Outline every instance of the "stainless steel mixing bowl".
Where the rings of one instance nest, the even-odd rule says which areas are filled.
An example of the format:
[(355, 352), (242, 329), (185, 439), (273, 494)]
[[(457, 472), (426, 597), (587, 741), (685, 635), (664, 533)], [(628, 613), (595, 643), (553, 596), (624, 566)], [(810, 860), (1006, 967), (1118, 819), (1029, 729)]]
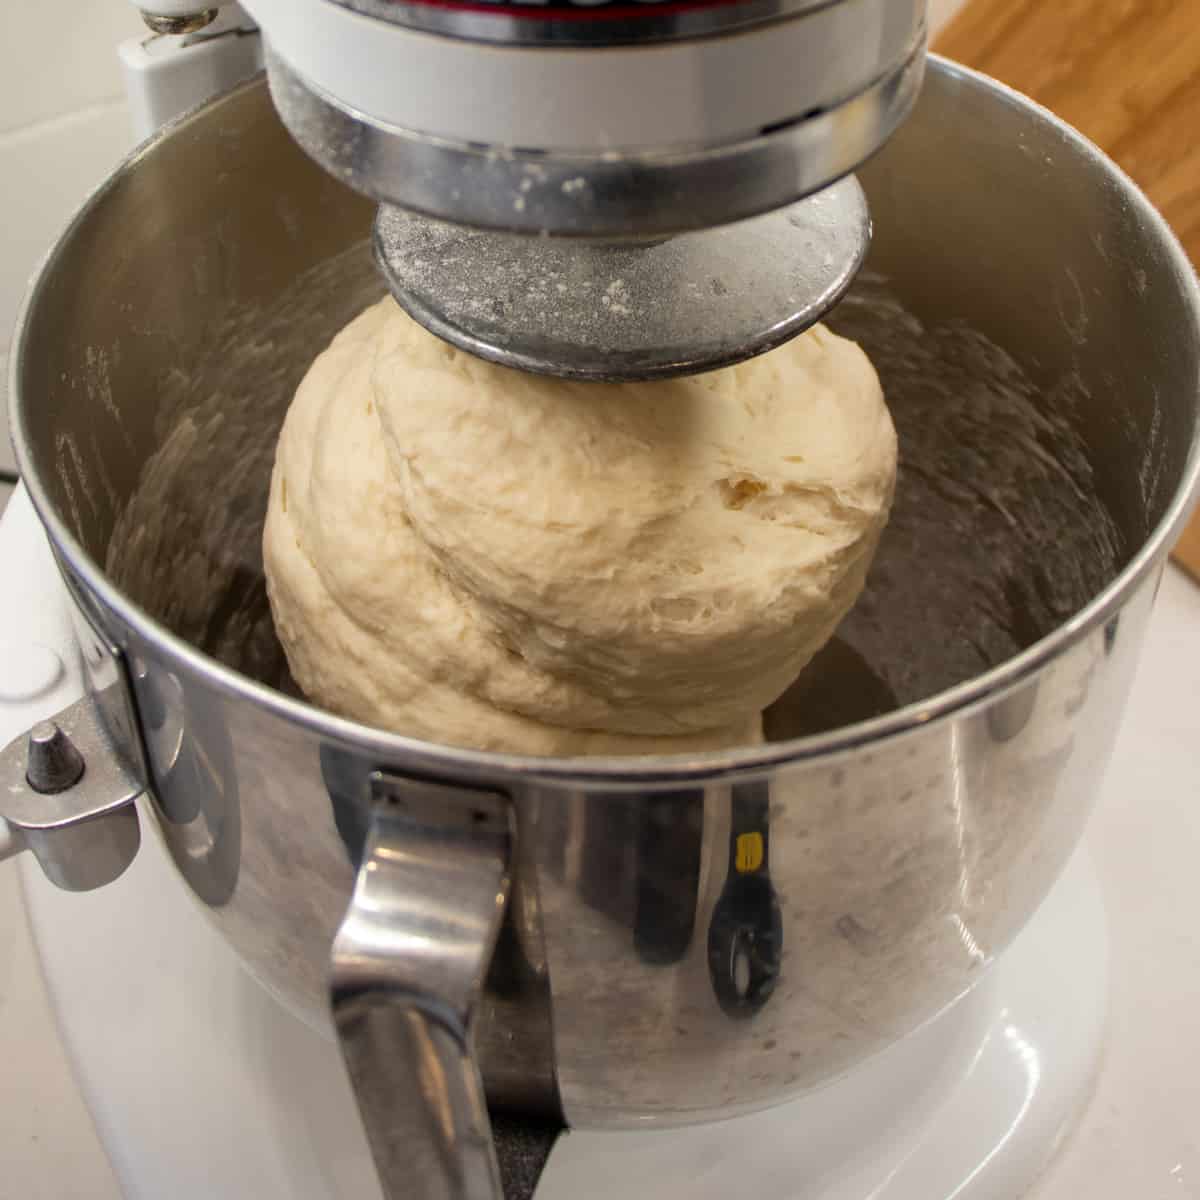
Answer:
[(1157, 581), (1196, 484), (1200, 305), (1192, 269), (1160, 217), (1108, 160), (1049, 114), (993, 82), (935, 59), (916, 115), (862, 175), (878, 230), (868, 272), (832, 321), (863, 341), (879, 365), (902, 439), (898, 503), (865, 596), (832, 645), (769, 714), (767, 746), (681, 759), (545, 760), (460, 751), (362, 727), (309, 707), (292, 692), (266, 609), (258, 547), (274, 437), (296, 381), (333, 331), (382, 290), (364, 250), (372, 212), (292, 145), (258, 80), (185, 118), (139, 151), (87, 202), (47, 260), (25, 306), (13, 351), (12, 410), (20, 466), (76, 607), (94, 695), (59, 720), (89, 760), (81, 782), (50, 798), (27, 789), (23, 745), (5, 752), (5, 813), (64, 886), (89, 887), (118, 872), (137, 842), (128, 802), (138, 790), (142, 829), (156, 828), (212, 919), (264, 983), (315, 1025), (330, 1025), (330, 999), (382, 1174), (403, 1170), (431, 1195), (486, 1194), (493, 1170), (472, 1053), (494, 1105), (599, 1126), (705, 1119), (775, 1102), (851, 1068), (961, 997), (1034, 912), (1078, 839), (1112, 744)]

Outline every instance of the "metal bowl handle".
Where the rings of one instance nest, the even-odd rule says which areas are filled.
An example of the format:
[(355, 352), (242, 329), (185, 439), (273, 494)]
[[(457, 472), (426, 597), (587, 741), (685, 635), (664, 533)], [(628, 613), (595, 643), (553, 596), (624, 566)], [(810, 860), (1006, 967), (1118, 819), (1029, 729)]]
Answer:
[(472, 1021), (508, 899), (514, 826), (510, 801), (495, 793), (376, 774), (372, 776), (371, 823), (352, 899), (332, 946), (330, 997), (333, 1018), (386, 1200), (501, 1200), (502, 1194), (481, 1078), (471, 1050)]

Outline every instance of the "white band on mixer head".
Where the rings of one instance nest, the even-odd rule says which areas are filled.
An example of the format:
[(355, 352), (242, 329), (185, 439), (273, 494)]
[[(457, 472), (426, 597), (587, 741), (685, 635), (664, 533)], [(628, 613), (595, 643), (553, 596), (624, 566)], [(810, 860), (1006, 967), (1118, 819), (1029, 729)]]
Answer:
[(842, 103), (904, 61), (924, 34), (924, 0), (848, 0), (728, 36), (609, 47), (505, 47), (422, 33), (364, 15), (325, 0), (250, 0), (244, 5), (262, 27), (273, 50), (297, 72), (351, 111), (401, 129), (458, 142), (547, 150), (633, 150), (676, 146), (690, 151), (756, 135), (764, 128)]

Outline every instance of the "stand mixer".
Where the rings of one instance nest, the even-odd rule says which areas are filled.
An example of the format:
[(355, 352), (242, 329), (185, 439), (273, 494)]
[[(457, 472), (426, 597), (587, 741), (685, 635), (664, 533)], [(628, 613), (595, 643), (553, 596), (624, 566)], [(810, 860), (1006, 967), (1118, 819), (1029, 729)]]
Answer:
[[(161, 830), (168, 857), (222, 935), (273, 993), (312, 1027), (335, 1028), (386, 1195), (494, 1197), (499, 1178), (487, 1108), (600, 1131), (711, 1122), (783, 1103), (871, 1061), (966, 995), (1037, 909), (1074, 848), (1105, 760), (1166, 546), (1184, 519), (1195, 487), (1200, 306), (1187, 260), (1142, 196), (1077, 135), (997, 85), (939, 62), (909, 124), (924, 63), (922, 4), (875, 3), (598, 7), (254, 1), (245, 8), (265, 30), (271, 101), (316, 170), (281, 131), (261, 82), (250, 81), (169, 127), (123, 166), (77, 216), (35, 282), (13, 345), (13, 426), (22, 472), (63, 574), (90, 692), (0, 755), (11, 850), (28, 848), (60, 887), (88, 890), (122, 875), (147, 827)], [(884, 146), (862, 177), (880, 226), (871, 262), (901, 298), (853, 296), (840, 315), (878, 360), (913, 471), (906, 491), (932, 506), (926, 525), (902, 491), (875, 585), (859, 610), (879, 627), (815, 675), (839, 719), (811, 728), (782, 705), (766, 746), (683, 758), (551, 760), (457, 751), (348, 723), (298, 701), (272, 667), (257, 555), (267, 461), (284, 407), (315, 348), (381, 288), (362, 248), (373, 216), (375, 257), (399, 302), (438, 334), (496, 361), (580, 379), (660, 377), (742, 359), (800, 331), (846, 293), (867, 250), (867, 204), (848, 171)], [(176, 428), (195, 433), (193, 449), (154, 506), (200, 573), (160, 551), (162, 596), (112, 572), (113, 533)], [(932, 409), (905, 346), (886, 357), (895, 328), (929, 351), (926, 373), (954, 372), (960, 402), (985, 362), (1019, 400), (1029, 442), (974, 442), (951, 388)], [(1012, 638), (981, 647), (954, 620), (993, 613)], [(158, 12), (155, 27), (201, 38), (214, 12)], [(1019, 203), (1028, 236), (995, 253)], [(385, 204), (377, 217), (343, 182)], [(1091, 542), (1090, 511), (1112, 516)], [(891, 649), (867, 663), (871, 635)]]

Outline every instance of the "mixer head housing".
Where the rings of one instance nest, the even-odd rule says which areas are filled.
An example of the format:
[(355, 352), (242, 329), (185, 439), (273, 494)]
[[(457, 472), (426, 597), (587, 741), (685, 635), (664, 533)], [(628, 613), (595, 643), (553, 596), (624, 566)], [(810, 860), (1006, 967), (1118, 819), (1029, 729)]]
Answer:
[[(924, 73), (925, 0), (686, 0), (666, 3), (403, 0), (251, 0), (245, 5), (264, 28), (271, 93), (285, 124), (304, 149), (343, 182), (406, 214), (383, 218), (377, 244), (385, 274), (402, 305), (441, 336), (509, 365), (586, 378), (640, 378), (704, 369), (766, 349), (811, 324), (839, 297), (864, 256), (871, 226), (859, 192), (852, 185), (825, 193), (819, 223), (835, 235), (811, 246), (812, 218), (797, 206), (791, 221), (737, 235), (778, 251), (756, 253), (752, 282), (736, 275), (694, 294), (680, 290), (680, 274), (653, 264), (729, 259), (717, 227), (750, 222), (829, 188), (883, 145), (910, 109)], [(555, 298), (531, 331), (486, 305), (488, 321), (439, 300), (471, 289), (491, 300), (497, 254), (538, 256), (552, 237), (560, 263), (573, 278), (611, 283), (611, 243), (636, 256), (640, 243), (681, 234), (695, 238), (684, 248), (622, 273), (625, 306), (636, 314), (671, 309), (730, 330), (719, 344), (686, 335), (698, 322), (683, 316), (648, 346), (645, 330), (612, 331), (599, 375), (573, 329), (589, 323), (603, 288), (577, 288)], [(421, 228), (421, 217), (477, 230), (414, 282), (409, 253), (441, 235)], [(492, 244), (477, 231), (529, 237)]]

